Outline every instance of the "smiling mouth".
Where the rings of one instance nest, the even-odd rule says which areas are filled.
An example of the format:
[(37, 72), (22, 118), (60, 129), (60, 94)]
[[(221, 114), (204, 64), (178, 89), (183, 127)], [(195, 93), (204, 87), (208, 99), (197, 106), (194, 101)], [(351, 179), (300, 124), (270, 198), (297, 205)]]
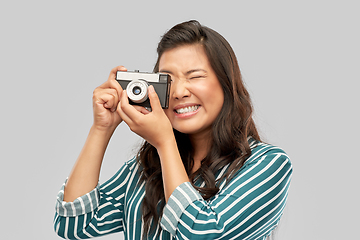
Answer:
[(183, 114), (196, 111), (199, 107), (201, 105), (194, 105), (196, 106), (192, 106), (176, 109), (175, 108), (175, 112), (179, 114)]

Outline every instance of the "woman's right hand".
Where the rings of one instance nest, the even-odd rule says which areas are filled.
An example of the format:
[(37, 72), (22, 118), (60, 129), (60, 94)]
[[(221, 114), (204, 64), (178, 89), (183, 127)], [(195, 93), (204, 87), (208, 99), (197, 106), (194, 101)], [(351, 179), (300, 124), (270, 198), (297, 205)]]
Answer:
[(120, 124), (122, 120), (117, 110), (122, 93), (122, 89), (119, 83), (115, 79), (117, 71), (128, 71), (124, 66), (119, 66), (112, 69), (107, 81), (95, 89), (93, 93), (93, 110), (94, 120), (93, 127), (98, 129), (107, 131), (110, 130), (114, 130)]
[(88, 137), (80, 154), (70, 174), (64, 190), (64, 202), (71, 202), (94, 189), (98, 183), (101, 166), (107, 146), (113, 132), (122, 120), (117, 110), (119, 105), (120, 98), (122, 93), (122, 89), (119, 83), (115, 80), (116, 72), (119, 71), (127, 71), (126, 67), (120, 66), (112, 69), (107, 81), (93, 91), (93, 108), (94, 122), (89, 132)]

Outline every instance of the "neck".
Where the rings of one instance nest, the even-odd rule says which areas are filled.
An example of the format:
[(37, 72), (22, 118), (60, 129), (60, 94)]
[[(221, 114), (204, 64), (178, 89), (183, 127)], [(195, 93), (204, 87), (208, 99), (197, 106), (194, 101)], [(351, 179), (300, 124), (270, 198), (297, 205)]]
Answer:
[(193, 147), (194, 154), (193, 156), (194, 162), (194, 166), (192, 170), (192, 172), (194, 172), (199, 169), (201, 165), (201, 161), (205, 158), (209, 151), (211, 146), (211, 138), (209, 133), (205, 133), (207, 134), (195, 135), (197, 134), (191, 135), (189, 136), (191, 143)]

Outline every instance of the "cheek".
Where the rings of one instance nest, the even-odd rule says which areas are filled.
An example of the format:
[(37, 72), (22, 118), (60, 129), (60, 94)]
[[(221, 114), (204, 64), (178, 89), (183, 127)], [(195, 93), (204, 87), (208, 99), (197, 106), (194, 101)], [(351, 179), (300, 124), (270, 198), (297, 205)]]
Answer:
[(215, 108), (222, 108), (222, 107), (224, 100), (224, 94), (222, 88), (216, 84), (214, 84), (210, 86), (205, 90), (204, 88), (202, 91), (204, 94), (204, 99), (206, 99), (206, 103), (207, 102)]

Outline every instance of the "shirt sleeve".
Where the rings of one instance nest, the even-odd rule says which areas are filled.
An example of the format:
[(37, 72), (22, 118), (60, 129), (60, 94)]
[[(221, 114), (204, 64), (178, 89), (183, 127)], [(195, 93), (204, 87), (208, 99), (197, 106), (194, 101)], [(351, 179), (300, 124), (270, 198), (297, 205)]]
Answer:
[[(102, 235), (123, 231), (124, 199), (128, 179), (132, 173), (132, 167), (129, 161), (123, 165), (121, 169), (110, 179), (99, 187), (99, 185), (90, 192), (76, 199), (72, 202), (63, 202), (65, 182), (58, 194), (55, 208), (56, 210), (54, 220), (54, 231), (61, 237), (67, 239), (77, 239), (90, 238)], [(131, 162), (135, 162), (134, 158)]]
[(192, 185), (188, 182), (182, 184), (175, 189), (164, 208), (163, 214), (161, 220), (161, 227), (179, 239), (262, 239), (271, 233), (278, 223), (284, 209), (287, 197), (292, 171), (292, 165), (287, 155), (281, 149), (273, 149), (261, 154), (257, 159), (248, 159), (247, 162), (235, 177), (218, 192), (214, 197), (207, 201), (205, 201)]

